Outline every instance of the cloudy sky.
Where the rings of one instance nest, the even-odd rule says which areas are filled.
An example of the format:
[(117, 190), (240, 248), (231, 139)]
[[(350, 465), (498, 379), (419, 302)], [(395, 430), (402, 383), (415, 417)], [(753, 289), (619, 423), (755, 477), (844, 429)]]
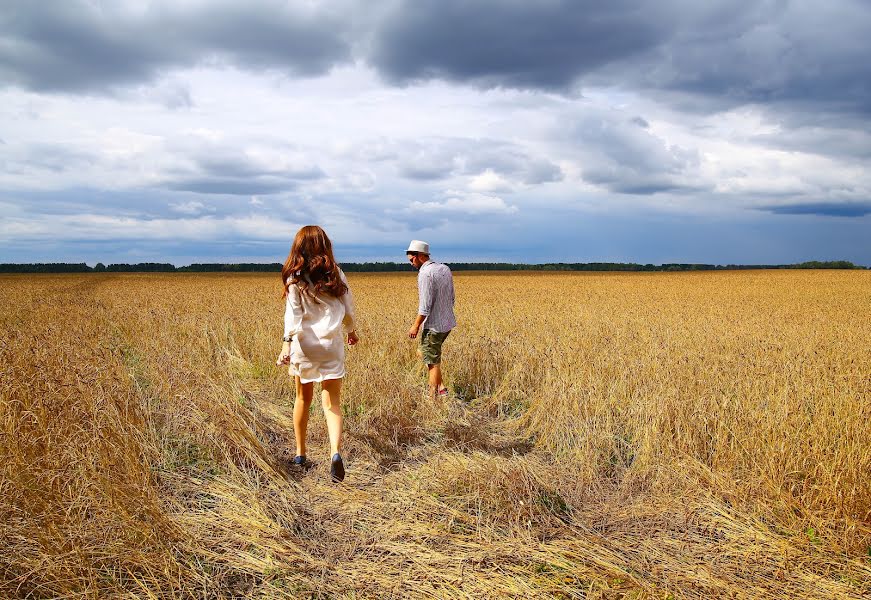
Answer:
[(312, 222), (326, 227), (342, 261), (401, 260), (409, 238), (429, 240), (438, 260), (772, 263), (843, 259), (871, 266), (871, 35), (871, 4), (866, 0), (574, 0), (324, 0), (136, 0), (3, 0), (0, 15), (0, 262), (281, 262), (298, 227)]

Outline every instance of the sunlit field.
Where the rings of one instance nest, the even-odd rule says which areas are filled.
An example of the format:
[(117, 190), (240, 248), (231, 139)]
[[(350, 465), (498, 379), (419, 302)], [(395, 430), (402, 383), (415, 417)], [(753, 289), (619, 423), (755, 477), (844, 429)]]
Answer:
[(490, 598), (495, 597), (619, 598), (868, 598), (871, 586), (871, 271), (765, 271), (755, 272), (616, 274), (455, 274), (459, 326), (444, 345), (448, 401), (427, 399), (424, 369), (405, 335), (417, 309), (415, 274), (349, 274), (360, 322), (361, 344), (349, 350), (343, 399), (348, 475), (343, 485), (329, 483), (326, 426), (316, 401), (310, 427), (308, 456), (318, 464), (306, 473), (293, 470), (292, 386), (286, 371), (273, 365), (281, 344), (283, 306), (277, 274), (0, 276), (0, 597)]

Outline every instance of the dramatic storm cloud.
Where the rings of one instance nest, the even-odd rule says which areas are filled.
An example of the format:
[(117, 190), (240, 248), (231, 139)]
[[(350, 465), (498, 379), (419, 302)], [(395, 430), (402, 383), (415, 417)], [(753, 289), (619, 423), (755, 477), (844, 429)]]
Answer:
[(620, 0), (604, 3), (594, 1), (534, 2), (487, 0), (476, 2), (457, 0), (409, 0), (400, 3), (379, 28), (371, 61), (392, 80), (401, 81), (435, 78), (474, 82), (478, 85), (567, 89), (577, 77), (615, 61), (637, 55), (654, 47), (668, 34), (667, 12), (640, 10), (637, 2)]
[(154, 80), (165, 70), (189, 67), (199, 64), (234, 65), (250, 69), (274, 68), (292, 75), (316, 75), (324, 73), (335, 63), (349, 60), (349, 45), (342, 37), (342, 22), (335, 13), (315, 9), (302, 2), (267, 1), (248, 3), (227, 1), (187, 3), (147, 3), (51, 1), (35, 3), (27, 0), (12, 0), (5, 3), (2, 21), (5, 37), (1, 55), (5, 79), (36, 90), (85, 92)]
[(871, 265), (871, 138), (866, 125), (871, 112), (871, 5), (861, 0), (614, 1), (406, 0), (379, 2), (305, 0), (112, 2), (107, 1), (6, 2), (0, 12), (0, 262), (65, 261), (280, 261), (296, 228), (307, 223), (322, 223), (334, 239), (341, 260), (400, 260), (408, 238), (428, 239), (442, 259), (466, 260), (766, 263), (839, 258)]

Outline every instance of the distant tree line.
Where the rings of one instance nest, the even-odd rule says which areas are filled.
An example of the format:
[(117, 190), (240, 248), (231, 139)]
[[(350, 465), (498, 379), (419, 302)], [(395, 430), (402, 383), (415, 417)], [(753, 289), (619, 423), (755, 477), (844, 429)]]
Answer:
[(283, 263), (246, 263), (232, 264), (210, 263), (193, 263), (193, 264), (175, 269), (177, 272), (280, 272)]
[[(660, 265), (629, 263), (547, 263), (537, 264), (452, 262), (446, 263), (455, 271), (611, 271), (636, 272), (738, 270), (763, 269), (867, 269), (848, 261), (810, 261), (797, 264), (781, 265), (725, 265), (678, 263), (665, 263)], [(280, 272), (282, 263), (196, 263), (178, 268), (169, 263), (110, 264), (97, 263), (93, 268), (84, 263), (42, 263), (24, 264), (0, 263), (0, 273), (24, 273), (158, 272)], [(411, 265), (404, 263), (382, 262), (365, 262), (361, 263), (342, 263), (343, 270), (349, 272), (390, 272), (413, 271)]]
[(0, 272), (5, 273), (77, 273), (90, 272), (94, 270), (85, 263), (45, 263), (23, 264), (0, 263)]

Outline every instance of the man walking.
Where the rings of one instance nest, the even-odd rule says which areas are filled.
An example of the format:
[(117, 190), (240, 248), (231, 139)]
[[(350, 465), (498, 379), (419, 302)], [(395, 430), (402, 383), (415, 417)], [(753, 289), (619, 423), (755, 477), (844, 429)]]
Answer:
[(430, 394), (433, 399), (438, 395), (447, 396), (447, 390), (442, 383), (441, 359), (442, 345), (452, 329), (457, 325), (453, 309), (455, 298), (452, 274), (448, 266), (431, 260), (429, 244), (418, 240), (412, 240), (407, 250), (407, 256), (414, 268), (418, 270), (418, 281), (419, 301), (418, 314), (408, 334), (411, 339), (419, 338), (422, 359), (427, 364)]

